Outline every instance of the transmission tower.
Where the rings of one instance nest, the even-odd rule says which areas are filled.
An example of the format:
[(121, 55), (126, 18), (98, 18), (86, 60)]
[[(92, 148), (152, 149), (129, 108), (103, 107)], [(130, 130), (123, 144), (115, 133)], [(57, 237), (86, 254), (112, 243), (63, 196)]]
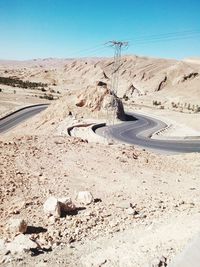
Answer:
[(109, 46), (114, 48), (114, 59), (112, 71), (111, 85), (110, 90), (111, 99), (107, 109), (107, 121), (110, 125), (110, 123), (114, 124), (114, 120), (116, 116), (116, 108), (117, 104), (116, 100), (118, 88), (119, 77), (119, 73), (121, 58), (121, 53), (122, 47), (126, 47), (128, 46), (128, 42), (114, 41), (109, 41), (109, 42), (105, 44), (109, 45)]

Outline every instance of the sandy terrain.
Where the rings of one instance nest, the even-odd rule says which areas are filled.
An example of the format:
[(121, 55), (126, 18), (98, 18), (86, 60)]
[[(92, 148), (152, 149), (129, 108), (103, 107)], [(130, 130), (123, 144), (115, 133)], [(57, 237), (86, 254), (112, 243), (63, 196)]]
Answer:
[[(191, 60), (181, 61), (160, 59), (132, 56), (126, 56), (121, 59), (120, 74), (120, 78), (118, 94), (120, 97), (127, 95), (131, 101), (144, 102), (152, 105), (153, 100), (161, 101), (165, 107), (171, 107), (171, 102), (181, 105), (186, 103), (192, 105), (199, 104), (200, 95), (199, 86), (199, 81), (200, 64), (193, 63)], [(109, 86), (112, 73), (113, 61), (110, 59), (103, 59), (99, 58), (93, 59), (84, 58), (79, 60), (75, 59), (50, 59), (16, 62), (0, 61), (0, 75), (4, 77), (11, 77), (15, 76), (23, 80), (27, 80), (31, 82), (38, 82), (47, 83), (49, 87), (56, 89), (62, 92), (84, 89), (90, 86), (94, 86), (97, 81), (107, 82)]]
[[(136, 267), (151, 266), (158, 267), (162, 255), (167, 259), (167, 265), (179, 253), (191, 238), (199, 232), (200, 190), (200, 157), (198, 153), (167, 156), (148, 152), (133, 146), (110, 143), (101, 138), (95, 139), (84, 127), (72, 133), (82, 138), (67, 136), (67, 128), (72, 125), (98, 122), (107, 120), (106, 105), (109, 101), (108, 89), (112, 63), (110, 59), (55, 60), (48, 59), (25, 62), (1, 62), (0, 75), (6, 77), (15, 76), (26, 81), (47, 83), (49, 88), (61, 91), (60, 99), (49, 101), (51, 104), (48, 109), (18, 126), (12, 131), (0, 136), (1, 167), (0, 172), (0, 208), (1, 212), (0, 229), (1, 238), (12, 241), (14, 237), (7, 229), (9, 220), (13, 218), (25, 218), (29, 227), (26, 236), (30, 237), (42, 247), (38, 256), (38, 251), (13, 255), (8, 253), (1, 256), (1, 266), (83, 266), (132, 266)], [(172, 125), (164, 135), (175, 136), (196, 135), (200, 132), (199, 114), (187, 109), (171, 107), (171, 101), (180, 102), (186, 98), (191, 105), (199, 103), (199, 76), (190, 73), (200, 73), (198, 64), (165, 60), (133, 57), (125, 57), (121, 63), (125, 72), (121, 74), (119, 94), (128, 96), (125, 106), (126, 110), (140, 112), (161, 118)], [(2, 84), (3, 92), (0, 91), (1, 113), (24, 103), (38, 103), (39, 98), (31, 95), (41, 94), (41, 90), (12, 88), (16, 93), (6, 91), (6, 86)], [(44, 214), (43, 205), (48, 196), (71, 197), (77, 208), (75, 212), (66, 214), (59, 218), (49, 217)], [(87, 190), (93, 194), (95, 201), (89, 205), (80, 204), (75, 197), (77, 192)], [(161, 101), (164, 109), (152, 104), (152, 100)], [(161, 84), (167, 74), (167, 80)], [(135, 86), (130, 88), (130, 82)], [(187, 88), (191, 88), (192, 95)], [(107, 84), (99, 84), (100, 81)], [(136, 85), (139, 90), (134, 89)]]
[[(9, 218), (22, 217), (29, 221), (27, 225), (46, 228), (48, 232), (36, 234), (37, 240), (47, 246), (52, 237), (54, 244), (52, 253), (40, 255), (33, 259), (29, 256), (23, 255), (23, 262), (30, 266), (40, 262), (53, 266), (59, 262), (71, 266), (98, 266), (95, 262), (107, 260), (106, 266), (123, 266), (126, 262), (128, 266), (141, 266), (157, 257), (165, 256), (169, 260), (182, 249), (189, 239), (199, 231), (199, 155), (158, 156), (126, 146), (122, 147), (118, 145), (109, 146), (95, 143), (86, 143), (78, 139), (70, 139), (65, 137), (47, 136), (29, 136), (11, 139), (5, 136), (1, 140), (1, 152), (2, 156), (1, 169), (1, 234), (6, 237), (8, 233), (4, 230)], [(63, 196), (70, 196), (74, 201), (75, 191), (90, 190), (94, 197), (103, 200), (85, 207), (86, 209), (73, 216), (68, 215), (58, 220), (54, 223), (43, 214), (43, 204), (48, 195)], [(136, 206), (136, 215), (128, 214), (127, 209), (130, 203)], [(75, 241), (69, 246), (70, 238)]]

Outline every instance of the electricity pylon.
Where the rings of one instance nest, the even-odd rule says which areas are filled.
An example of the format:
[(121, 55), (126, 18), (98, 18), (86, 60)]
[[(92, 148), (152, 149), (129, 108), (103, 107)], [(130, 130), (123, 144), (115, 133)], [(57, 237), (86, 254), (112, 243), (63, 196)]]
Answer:
[[(126, 47), (128, 46), (128, 42), (114, 41), (110, 41), (107, 43), (106, 44), (114, 48), (114, 59), (112, 71), (111, 85), (110, 90), (111, 99), (107, 109), (107, 120), (108, 124), (114, 124), (114, 120), (116, 116), (116, 110), (117, 104), (116, 100), (118, 88), (119, 77), (119, 73), (121, 58), (121, 53), (122, 47)], [(110, 119), (111, 117), (111, 121)]]

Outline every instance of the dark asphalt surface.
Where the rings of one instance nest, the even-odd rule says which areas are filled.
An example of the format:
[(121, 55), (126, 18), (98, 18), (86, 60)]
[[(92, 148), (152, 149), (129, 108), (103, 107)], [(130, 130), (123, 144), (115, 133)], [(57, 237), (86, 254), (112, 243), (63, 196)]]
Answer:
[(0, 120), (0, 133), (4, 133), (13, 128), (22, 122), (26, 120), (44, 110), (48, 107), (48, 104), (41, 104), (39, 105), (35, 105), (23, 108), (16, 111), (8, 115), (1, 119)]
[[(151, 139), (151, 135), (158, 130), (163, 128), (167, 126), (164, 122), (147, 116), (132, 113), (127, 115), (131, 115), (136, 119), (132, 121), (127, 121), (116, 125), (97, 128), (95, 132), (100, 135), (116, 139), (124, 143), (134, 144), (142, 147), (159, 151), (178, 152), (185, 153), (196, 152), (200, 152), (200, 140), (161, 140)], [(26, 120), (44, 110), (48, 107), (48, 104), (42, 104), (38, 105), (35, 105), (23, 108), (0, 119), (0, 133), (4, 133), (13, 128), (22, 122)]]
[(185, 153), (196, 152), (200, 152), (200, 140), (161, 140), (151, 139), (151, 135), (157, 131), (167, 126), (164, 122), (158, 120), (150, 117), (132, 113), (130, 115), (137, 119), (133, 121), (127, 121), (120, 124), (98, 128), (95, 132), (100, 135), (107, 136), (105, 137), (116, 139), (124, 143), (132, 144), (140, 146), (144, 148), (160, 151)]

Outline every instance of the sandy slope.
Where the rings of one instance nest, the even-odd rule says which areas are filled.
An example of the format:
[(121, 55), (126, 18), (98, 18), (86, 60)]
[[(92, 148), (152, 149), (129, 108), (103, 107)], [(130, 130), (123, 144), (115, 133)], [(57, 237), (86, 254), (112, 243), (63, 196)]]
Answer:
[[(5, 256), (4, 260), (10, 259), (14, 262), (1, 264), (9, 267), (14, 263), (18, 266), (94, 266), (144, 266), (157, 257), (165, 256), (170, 261), (199, 230), (200, 189), (199, 176), (200, 167), (199, 163), (200, 155), (196, 154), (168, 156), (150, 153), (132, 146), (93, 142), (79, 138), (70, 138), (66, 136), (67, 126), (78, 123), (107, 119), (106, 104), (110, 103), (108, 91), (112, 69), (112, 59), (98, 59), (64, 60), (47, 59), (24, 62), (1, 62), (0, 75), (15, 76), (26, 80), (46, 82), (53, 88), (58, 88), (63, 92), (63, 97), (53, 102), (47, 110), (19, 126), (13, 131), (0, 137), (1, 166), (0, 171), (0, 198), (1, 222), (0, 233), (3, 238), (13, 238), (6, 229), (9, 218), (23, 217), (28, 220), (29, 226), (42, 227), (45, 231), (29, 234), (43, 246), (51, 248), (51, 252), (32, 257), (26, 253), (21, 256)], [(126, 108), (138, 110), (171, 120), (182, 123), (184, 130), (189, 120), (191, 129), (198, 119), (199, 114), (186, 114), (175, 111), (157, 109), (150, 107), (142, 108), (141, 103), (150, 105), (155, 96), (164, 101), (184, 101), (199, 102), (199, 73), (199, 64), (171, 60), (142, 58), (134, 56), (123, 57), (120, 73), (119, 95), (129, 94)], [(76, 214), (69, 214), (55, 221), (44, 216), (42, 205), (48, 196), (70, 196), (75, 202), (75, 192), (81, 190), (90, 190), (97, 201), (89, 206), (80, 206)], [(134, 212), (130, 215), (130, 202)], [(98, 84), (99, 81), (107, 84)], [(9, 92), (6, 99), (9, 100)]]

